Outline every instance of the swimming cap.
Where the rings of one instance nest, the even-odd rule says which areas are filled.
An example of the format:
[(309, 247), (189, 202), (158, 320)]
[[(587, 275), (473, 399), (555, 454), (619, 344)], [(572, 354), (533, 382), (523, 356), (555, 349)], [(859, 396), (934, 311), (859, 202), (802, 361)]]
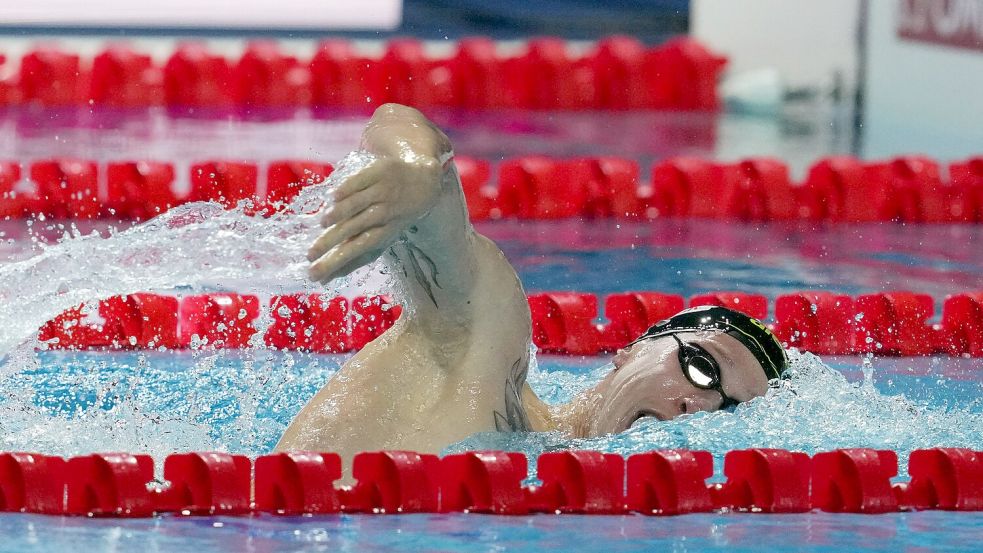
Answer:
[(688, 309), (657, 323), (632, 343), (646, 339), (684, 332), (706, 330), (720, 330), (741, 342), (759, 362), (769, 380), (779, 378), (788, 366), (788, 359), (784, 349), (776, 336), (759, 321), (743, 313), (722, 306), (701, 306)]

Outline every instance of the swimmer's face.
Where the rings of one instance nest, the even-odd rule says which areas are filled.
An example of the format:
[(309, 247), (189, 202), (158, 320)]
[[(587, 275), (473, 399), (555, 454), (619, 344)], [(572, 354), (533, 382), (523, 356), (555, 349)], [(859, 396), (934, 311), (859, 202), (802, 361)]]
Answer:
[[(699, 388), (690, 382), (683, 373), (678, 358), (678, 344), (670, 335), (657, 338), (643, 340), (617, 353), (613, 359), (614, 369), (598, 389), (601, 393), (601, 403), (591, 427), (593, 436), (624, 431), (640, 418), (647, 417), (668, 420), (683, 414), (719, 410), (725, 401), (719, 390)], [(724, 333), (702, 333), (684, 332), (676, 335), (683, 342), (700, 346), (710, 353), (720, 367), (720, 381), (723, 392), (729, 398), (741, 402), (763, 395), (768, 390), (768, 381), (758, 361), (738, 340)]]

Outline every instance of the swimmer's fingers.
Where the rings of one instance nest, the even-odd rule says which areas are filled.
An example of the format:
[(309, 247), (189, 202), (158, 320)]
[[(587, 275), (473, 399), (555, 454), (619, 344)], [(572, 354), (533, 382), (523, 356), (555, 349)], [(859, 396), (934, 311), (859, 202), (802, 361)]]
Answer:
[(319, 236), (309, 250), (307, 258), (312, 262), (320, 258), (335, 247), (369, 229), (384, 225), (389, 222), (390, 210), (386, 205), (374, 205), (360, 212), (350, 219), (344, 220), (329, 227)]
[(360, 170), (329, 190), (329, 197), (336, 203), (340, 202), (356, 193), (372, 186), (384, 177), (387, 169), (387, 164), (382, 160), (376, 159), (367, 166)]
[(398, 233), (396, 225), (387, 225), (366, 230), (348, 241), (333, 248), (313, 263), (309, 270), (309, 276), (311, 280), (324, 282), (347, 275), (363, 265), (370, 263), (380, 255)]
[(321, 218), (321, 226), (328, 227), (350, 218), (360, 213), (366, 209), (385, 200), (387, 195), (385, 188), (378, 186), (370, 186), (350, 195), (342, 200), (338, 201), (326, 208)]

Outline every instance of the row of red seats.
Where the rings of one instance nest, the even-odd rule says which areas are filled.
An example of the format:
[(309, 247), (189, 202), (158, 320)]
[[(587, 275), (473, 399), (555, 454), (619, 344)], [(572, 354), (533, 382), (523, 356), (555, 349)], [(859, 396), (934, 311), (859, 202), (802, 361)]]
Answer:
[(461, 39), (453, 56), (438, 59), (428, 54), (420, 41), (413, 39), (390, 40), (380, 58), (364, 57), (345, 40), (322, 41), (312, 59), (303, 61), (281, 51), (274, 42), (249, 43), (238, 60), (229, 60), (197, 44), (181, 44), (162, 67), (147, 55), (121, 45), (107, 48), (89, 63), (78, 55), (47, 46), (23, 55), (19, 73), (12, 82), (0, 83), (0, 104), (37, 104), (45, 106), (98, 105), (129, 108), (159, 105), (187, 108), (275, 108), (309, 106), (363, 109), (391, 101), (420, 107), (439, 106), (470, 108), (584, 109), (717, 109), (717, 78), (727, 61), (690, 38), (678, 38), (650, 49), (631, 37), (615, 36), (602, 40), (585, 56), (574, 55), (561, 38), (533, 38), (518, 56), (503, 56), (490, 38)]
[[(983, 356), (983, 291), (952, 295), (945, 299), (940, 323), (932, 325), (928, 322), (935, 314), (932, 296), (908, 291), (896, 291), (861, 295), (857, 297), (822, 291), (804, 291), (778, 296), (775, 301), (773, 331), (785, 345), (817, 354), (841, 355), (864, 353), (899, 356), (917, 356), (937, 354)], [(643, 292), (609, 295), (605, 301), (604, 314), (608, 324), (595, 324), (598, 314), (598, 298), (592, 294), (569, 292), (555, 292), (529, 296), (533, 325), (533, 340), (545, 352), (591, 355), (621, 347), (638, 336), (650, 326), (680, 311), (685, 306), (682, 296), (652, 292)], [(763, 295), (738, 292), (715, 292), (690, 298), (689, 306), (722, 305), (745, 313), (760, 320), (768, 320), (768, 299)]]
[(953, 163), (948, 166), (949, 179), (942, 178), (939, 162), (922, 156), (905, 156), (886, 161), (867, 162), (851, 157), (829, 157), (815, 162), (802, 184), (792, 183), (786, 163), (773, 158), (753, 158), (734, 163), (721, 163), (699, 158), (672, 158), (654, 164), (649, 183), (639, 187), (639, 167), (635, 161), (610, 157), (567, 160), (556, 160), (541, 155), (505, 160), (499, 168), (498, 187), (489, 186), (489, 168), (481, 162), (466, 159), (458, 161), (472, 218), (477, 220), (512, 216), (524, 219), (552, 219), (576, 217), (654, 218), (666, 216), (710, 218), (749, 221), (809, 221), (864, 222), (890, 221), (938, 223), (945, 222), (983, 222), (983, 156)]
[(82, 219), (103, 218), (140, 220), (153, 217), (185, 202), (200, 201), (215, 201), (232, 208), (241, 200), (250, 200), (260, 212), (274, 209), (291, 201), (303, 187), (322, 181), (333, 169), (330, 164), (307, 161), (284, 160), (268, 163), (264, 189), (261, 193), (259, 186), (259, 169), (257, 164), (237, 161), (208, 161), (192, 164), (190, 171), (190, 189), (179, 193), (175, 186), (175, 172), (173, 164), (151, 161), (112, 162), (107, 164), (103, 179), (96, 162), (70, 159), (35, 161), (26, 172), (15, 162), (0, 162), (0, 218), (42, 215), (60, 219)]
[[(259, 338), (253, 324), (262, 309), (257, 296), (220, 293), (180, 297), (140, 294), (105, 299), (95, 307), (74, 307), (42, 326), (38, 338), (53, 348), (68, 349), (118, 348), (180, 348), (195, 347), (240, 348), (255, 345), (319, 352), (342, 352), (357, 350), (387, 330), (399, 317), (401, 308), (384, 297), (327, 298), (316, 295), (281, 295), (270, 298), (269, 311), (273, 321)], [(933, 325), (934, 303), (930, 295), (905, 291), (885, 292), (854, 297), (830, 292), (814, 291), (777, 296), (775, 304), (773, 331), (787, 345), (818, 354), (869, 354), (907, 356), (943, 354), (983, 357), (983, 292), (956, 294), (945, 299), (940, 323)], [(603, 312), (608, 322), (598, 325), (598, 297), (590, 293), (552, 292), (528, 296), (532, 319), (533, 341), (543, 352), (578, 355), (593, 355), (623, 347), (655, 323), (679, 312), (686, 306), (683, 296), (653, 292), (631, 292), (606, 296)], [(735, 292), (715, 292), (691, 297), (687, 305), (724, 305), (765, 321), (768, 317), (768, 300), (764, 295)]]
[[(898, 221), (909, 222), (983, 222), (983, 156), (950, 164), (948, 181), (942, 178), (939, 163), (923, 157), (900, 157), (887, 162), (864, 162), (854, 158), (824, 158), (813, 165), (804, 184), (792, 184), (786, 164), (770, 158), (753, 158), (734, 163), (720, 163), (694, 158), (673, 158), (654, 165), (650, 184), (639, 185), (639, 165), (633, 160), (608, 157), (561, 160), (538, 156), (507, 159), (498, 167), (497, 186), (491, 184), (492, 166), (486, 161), (458, 155), (456, 161), (472, 220), (504, 218), (543, 219), (612, 217), (617, 218), (697, 217), (753, 221), (786, 221), (795, 220), (849, 222)], [(306, 161), (274, 161), (267, 166), (264, 194), (259, 192), (259, 165), (241, 161), (211, 160), (192, 165), (189, 192), (176, 193), (174, 165), (152, 161), (108, 163), (103, 183), (96, 162), (67, 159), (34, 162), (27, 173), (15, 162), (0, 162), (0, 217), (20, 217), (38, 214), (59, 218), (147, 218), (186, 201), (215, 200), (229, 207), (246, 198), (263, 207), (291, 201), (302, 187), (321, 181), (333, 170), (329, 164)]]
[(909, 460), (910, 483), (892, 485), (890, 479), (897, 474), (898, 460), (893, 450), (843, 449), (813, 455), (776, 449), (752, 449), (727, 452), (724, 462), (725, 483), (708, 485), (705, 480), (713, 474), (713, 457), (706, 451), (672, 450), (651, 451), (627, 457), (593, 451), (544, 452), (537, 461), (538, 486), (522, 486), (528, 470), (525, 454), (493, 451), (454, 454), (443, 457), (402, 451), (362, 452), (353, 459), (354, 486), (334, 486), (341, 475), (341, 459), (336, 453), (290, 452), (259, 456), (253, 464), (247, 456), (222, 453), (186, 453), (167, 456), (163, 476), (171, 485), (165, 488), (148, 486), (155, 478), (151, 456), (120, 453), (86, 455), (68, 459), (29, 453), (0, 453), (0, 511), (93, 516), (140, 517), (161, 513), (201, 515), (364, 513), (463, 512), (517, 515), (535, 513), (614, 514), (632, 512), (653, 515), (671, 515), (718, 510), (770, 513), (795, 513), (819, 509), (829, 512), (878, 513), (929, 509), (983, 511), (983, 453), (956, 447), (912, 451)]

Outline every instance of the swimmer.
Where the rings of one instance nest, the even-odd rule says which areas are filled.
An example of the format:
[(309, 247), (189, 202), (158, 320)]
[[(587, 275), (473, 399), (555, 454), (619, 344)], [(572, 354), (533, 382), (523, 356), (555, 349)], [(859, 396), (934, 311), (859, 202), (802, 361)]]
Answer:
[(788, 361), (778, 340), (758, 321), (723, 307), (692, 308), (656, 325), (613, 357), (613, 369), (600, 383), (563, 405), (546, 405), (526, 383), (531, 337), (531, 320), (526, 295), (513, 268), (493, 242), (476, 232), (470, 224), (448, 137), (415, 109), (390, 103), (377, 109), (363, 132), (361, 148), (377, 156), (375, 160), (331, 189), (331, 203), (320, 216), (324, 231), (309, 249), (310, 279), (326, 283), (384, 256), (403, 294), (404, 312), (392, 328), (353, 356), (293, 419), (276, 449), (334, 451), (349, 459), (357, 452), (389, 449), (434, 453), (479, 431), (559, 431), (577, 439), (625, 431), (641, 418), (671, 419), (683, 414), (719, 410), (764, 394), (771, 379), (779, 378)]

